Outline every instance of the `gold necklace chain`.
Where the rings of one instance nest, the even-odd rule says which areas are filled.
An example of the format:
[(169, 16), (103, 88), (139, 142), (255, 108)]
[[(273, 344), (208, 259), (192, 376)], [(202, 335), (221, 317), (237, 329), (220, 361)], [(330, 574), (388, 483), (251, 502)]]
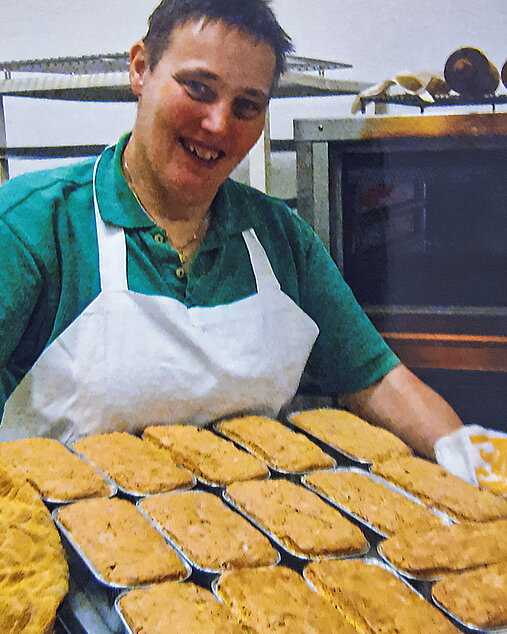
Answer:
[[(180, 246), (176, 245), (169, 235), (165, 227), (164, 230), (168, 238), (168, 241), (173, 248), (177, 251), (181, 264), (185, 263), (187, 259), (183, 251), (192, 243), (197, 240), (203, 228), (208, 224), (209, 218), (209, 209), (202, 218), (195, 232), (190, 239)], [(141, 201), (135, 189), (131, 175), (128, 166), (127, 160), (124, 153), (122, 159), (123, 170), (130, 189), (139, 205), (146, 214), (156, 225), (160, 227), (159, 223), (157, 221), (147, 209)]]

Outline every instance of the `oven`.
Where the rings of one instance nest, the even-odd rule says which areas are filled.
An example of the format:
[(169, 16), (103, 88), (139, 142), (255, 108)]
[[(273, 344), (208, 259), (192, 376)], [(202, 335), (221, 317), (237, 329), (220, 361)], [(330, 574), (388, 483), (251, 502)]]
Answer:
[(473, 114), (362, 117), (346, 119), (295, 121), (295, 137), (297, 149), (298, 213), (309, 221), (326, 244), (352, 290), (378, 330), (406, 365), (448, 400), (464, 421), (507, 430), (507, 241), (507, 113), (490, 112)]

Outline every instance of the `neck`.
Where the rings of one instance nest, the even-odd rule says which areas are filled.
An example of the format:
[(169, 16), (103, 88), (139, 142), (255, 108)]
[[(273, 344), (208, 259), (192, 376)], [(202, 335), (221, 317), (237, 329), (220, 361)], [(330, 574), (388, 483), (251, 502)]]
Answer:
[(215, 191), (208, 197), (196, 200), (195, 194), (189, 195), (178, 189), (177, 185), (173, 187), (166, 187), (157, 179), (151, 171), (142, 166), (148, 166), (149, 162), (142, 152), (137, 151), (137, 147), (133, 138), (131, 138), (124, 150), (122, 158), (123, 173), (130, 188), (149, 217), (162, 227), (165, 222), (174, 223), (192, 223), (201, 220), (207, 213), (216, 193)]
[[(140, 195), (137, 183), (143, 180), (135, 178), (135, 173), (130, 166), (127, 154), (128, 145), (122, 156), (122, 170), (128, 185), (142, 209), (153, 222), (165, 230), (169, 243), (178, 253), (181, 261), (184, 265), (193, 255), (199, 247), (207, 231), (209, 223), (209, 204), (204, 209), (200, 206), (186, 206), (181, 213), (181, 207), (174, 207), (174, 201), (165, 205), (159, 196)], [(145, 200), (151, 201), (155, 200), (156, 204), (146, 204)], [(179, 213), (167, 213), (167, 210), (173, 211), (175, 209), (179, 210)], [(143, 193), (150, 190), (143, 188)]]

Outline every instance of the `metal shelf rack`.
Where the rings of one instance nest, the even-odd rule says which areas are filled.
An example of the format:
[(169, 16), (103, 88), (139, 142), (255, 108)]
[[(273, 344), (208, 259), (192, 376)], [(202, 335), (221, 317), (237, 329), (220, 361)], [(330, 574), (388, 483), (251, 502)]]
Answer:
[[(93, 55), (0, 62), (0, 182), (8, 178), (8, 158), (53, 158), (77, 156), (91, 156), (100, 153), (103, 146), (93, 145), (70, 145), (47, 147), (8, 147), (3, 97), (26, 97), (31, 98), (105, 102), (133, 102), (137, 99), (130, 89), (128, 73), (129, 54), (125, 52)], [(335, 95), (356, 95), (367, 87), (368, 83), (354, 81), (330, 79), (325, 76), (326, 71), (340, 69), (351, 68), (351, 64), (297, 56), (289, 56), (287, 70), (282, 76), (274, 94), (274, 98)], [(270, 151), (285, 151), (296, 148), (291, 140), (282, 140), (278, 146), (266, 133), (263, 142), (255, 147), (251, 156), (251, 183), (260, 188), (269, 191)]]

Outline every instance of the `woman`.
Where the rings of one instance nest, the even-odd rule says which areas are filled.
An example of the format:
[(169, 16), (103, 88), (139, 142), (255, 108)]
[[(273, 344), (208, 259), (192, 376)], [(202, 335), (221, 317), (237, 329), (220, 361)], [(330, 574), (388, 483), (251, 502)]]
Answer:
[(0, 241), (9, 259), (1, 280), (4, 300), (1, 315), (1, 387), (6, 405), (0, 436), (4, 439), (42, 434), (66, 440), (115, 429), (139, 432), (148, 424), (204, 423), (227, 415), (254, 412), (275, 416), (296, 391), (303, 371), (327, 393), (340, 394), (348, 408), (374, 423), (391, 429), (417, 450), (431, 457), (436, 440), (463, 428), (456, 414), (440, 397), (402, 366), (372, 327), (315, 234), (281, 202), (227, 179), (260, 136), (273, 86), (283, 69), (290, 42), (263, 0), (164, 0), (152, 14), (147, 35), (130, 50), (130, 83), (139, 101), (134, 129), (94, 162), (21, 177), (2, 187)]

